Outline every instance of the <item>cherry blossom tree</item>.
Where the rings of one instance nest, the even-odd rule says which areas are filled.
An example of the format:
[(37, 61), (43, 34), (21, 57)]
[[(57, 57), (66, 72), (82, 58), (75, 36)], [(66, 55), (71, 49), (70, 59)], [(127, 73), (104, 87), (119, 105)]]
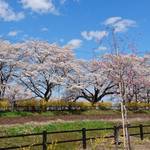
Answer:
[[(119, 54), (121, 55), (106, 55), (104, 56), (103, 65), (106, 70), (106, 72), (108, 75), (108, 80), (110, 80), (115, 83), (118, 87), (118, 92), (116, 93), (119, 93), (123, 99), (123, 103), (127, 102), (132, 100), (138, 91), (139, 84), (140, 86), (144, 79), (143, 73), (144, 69), (145, 68), (141, 65), (144, 63), (144, 59), (141, 57), (140, 57), (133, 55), (125, 55)], [(121, 84), (121, 89), (119, 89), (119, 84)]]
[(14, 84), (7, 85), (5, 97), (8, 99), (11, 105), (11, 109), (13, 112), (16, 102), (16, 101), (21, 100), (29, 99), (33, 98), (33, 96), (32, 92), (27, 89), (24, 88), (21, 84), (13, 83)]
[(67, 75), (72, 69), (72, 64), (74, 60), (74, 56), (73, 52), (69, 49), (65, 48), (62, 48), (55, 44), (51, 44), (47, 42), (43, 41), (27, 41), (24, 43), (17, 44), (20, 49), (22, 53), (22, 58), (21, 63), (22, 63), (21, 67), (20, 80), (22, 84), (26, 86), (34, 95), (47, 101), (49, 100), (52, 94), (53, 89), (57, 86), (62, 85), (65, 83), (65, 78)]
[(114, 55), (108, 54), (110, 55), (105, 55), (103, 61), (103, 67), (104, 67), (106, 71), (105, 73), (108, 74), (108, 80), (113, 81), (117, 86), (118, 98), (120, 99), (121, 109), (122, 120), (124, 143), (124, 148), (126, 149), (130, 149), (130, 138), (128, 133), (128, 129), (124, 126), (128, 124), (127, 115), (126, 104), (128, 92), (128, 88), (130, 84), (130, 82), (132, 82), (133, 77), (135, 64), (133, 66), (133, 62), (136, 61), (136, 57), (128, 55), (123, 55), (118, 53)]
[[(142, 81), (140, 85), (141, 89), (140, 88), (139, 95), (140, 99), (148, 103), (150, 103), (150, 54), (148, 54), (144, 56), (144, 64), (142, 64), (142, 69), (143, 67), (142, 72)], [(141, 82), (141, 77), (140, 80)], [(141, 70), (141, 67), (140, 68)]]
[(96, 60), (92, 60), (92, 61), (85, 62), (87, 61), (81, 62), (80, 63), (79, 72), (74, 74), (74, 76), (70, 77), (69, 84), (70, 86), (69, 91), (71, 94), (72, 95), (67, 94), (73, 98), (73, 96), (75, 101), (79, 99), (80, 98), (82, 98), (88, 101), (93, 105), (98, 102), (103, 100), (102, 99), (106, 96), (111, 95), (116, 93), (116, 89), (115, 86), (116, 86), (112, 81), (108, 80), (106, 74), (105, 76), (104, 71), (100, 64), (100, 62)]
[(16, 49), (14, 45), (7, 41), (1, 40), (0, 41), (0, 99), (3, 99), (5, 96), (6, 89), (8, 84), (11, 82), (13, 82), (15, 74), (17, 69), (19, 58), (19, 53), (18, 49)]

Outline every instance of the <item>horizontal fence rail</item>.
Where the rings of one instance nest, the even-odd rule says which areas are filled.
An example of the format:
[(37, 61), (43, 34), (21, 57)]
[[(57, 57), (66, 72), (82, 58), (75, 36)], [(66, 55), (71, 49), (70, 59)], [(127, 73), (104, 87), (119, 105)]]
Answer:
[[(93, 140), (99, 138), (103, 138), (101, 137), (103, 136), (95, 137), (88, 137), (87, 139), (87, 135), (86, 135), (88, 131), (97, 131), (112, 130), (113, 135), (103, 137), (104, 138), (113, 138), (114, 140), (114, 144), (119, 144), (119, 134), (120, 129), (122, 129), (122, 125), (118, 126), (116, 126), (109, 128), (101, 128), (89, 129), (83, 128), (80, 130), (74, 130), (58, 131), (50, 132), (44, 131), (41, 133), (24, 134), (16, 135), (4, 136), (0, 136), (0, 140), (3, 139), (19, 137), (37, 136), (41, 136), (42, 137), (42, 141), (43, 142), (30, 145), (13, 146), (11, 147), (1, 147), (0, 150), (9, 150), (13, 149), (24, 148), (32, 146), (34, 147), (38, 146), (42, 146), (42, 148), (43, 150), (47, 150), (47, 145), (51, 144), (55, 144), (52, 142), (48, 142), (48, 135), (56, 134), (67, 133), (72, 133), (76, 132), (77, 133), (81, 133), (82, 137), (83, 138), (77, 139), (73, 139), (57, 141), (56, 143), (58, 144), (63, 143), (78, 142), (82, 142), (82, 146), (84, 150), (85, 149), (87, 148), (87, 141), (89, 140)], [(141, 140), (145, 139), (144, 138), (144, 135), (150, 135), (150, 132), (146, 132), (145, 134), (144, 129), (150, 127), (150, 125), (144, 125), (140, 124), (135, 126), (128, 125), (124, 126), (129, 129), (133, 129), (134, 128), (139, 130), (139, 132), (137, 133), (129, 133), (130, 136), (135, 136), (139, 135)], [(120, 136), (124, 136), (122, 135), (120, 135)], [(150, 129), (148, 130), (150, 131)]]

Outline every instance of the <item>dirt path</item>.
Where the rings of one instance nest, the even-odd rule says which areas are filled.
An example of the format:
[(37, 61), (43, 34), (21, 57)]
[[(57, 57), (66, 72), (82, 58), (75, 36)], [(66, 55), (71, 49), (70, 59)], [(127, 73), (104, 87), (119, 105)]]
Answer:
[[(7, 124), (5, 125), (15, 124), (19, 124), (33, 122), (42, 122), (59, 121), (67, 121), (84, 120), (96, 120), (113, 121), (117, 122), (121, 121), (120, 115), (66, 115), (50, 116), (43, 116), (37, 115), (39, 116), (35, 116), (19, 117), (6, 117), (8, 118), (2, 117), (0, 119), (0, 125), (4, 125)], [(150, 116), (145, 114), (136, 114), (128, 116), (130, 122), (135, 121), (150, 121)]]

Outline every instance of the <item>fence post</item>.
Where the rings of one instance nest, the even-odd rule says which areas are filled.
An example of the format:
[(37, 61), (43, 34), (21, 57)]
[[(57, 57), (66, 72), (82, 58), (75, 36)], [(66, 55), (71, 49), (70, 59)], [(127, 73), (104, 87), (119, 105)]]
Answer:
[(119, 143), (119, 127), (115, 126), (114, 127), (114, 141), (117, 146)]
[(43, 131), (43, 145), (42, 143), (43, 147), (43, 150), (47, 150), (47, 131)]
[(86, 128), (82, 128), (82, 139), (83, 149), (86, 149)]
[(142, 141), (144, 138), (143, 129), (143, 125), (141, 124), (139, 125), (140, 131), (140, 137)]

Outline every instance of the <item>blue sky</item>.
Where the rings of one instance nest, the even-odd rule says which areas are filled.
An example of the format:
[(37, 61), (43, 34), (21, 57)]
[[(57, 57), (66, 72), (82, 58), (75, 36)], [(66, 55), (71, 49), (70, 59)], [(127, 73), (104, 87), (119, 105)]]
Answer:
[(15, 42), (21, 41), (29, 39), (37, 39), (46, 40), (50, 42), (55, 42), (63, 46), (69, 46), (73, 48), (78, 58), (83, 58), (90, 59), (97, 55), (109, 52), (110, 50), (109, 46), (109, 42), (111, 38), (111, 32), (107, 28), (114, 28), (117, 39), (123, 38), (124, 40), (121, 45), (126, 48), (122, 48), (124, 52), (129, 52), (126, 45), (131, 45), (137, 49), (141, 54), (146, 52), (150, 52), (150, 12), (149, 8), (150, 4), (150, 0), (84, 0), (0, 0), (0, 38), (5, 39)]

